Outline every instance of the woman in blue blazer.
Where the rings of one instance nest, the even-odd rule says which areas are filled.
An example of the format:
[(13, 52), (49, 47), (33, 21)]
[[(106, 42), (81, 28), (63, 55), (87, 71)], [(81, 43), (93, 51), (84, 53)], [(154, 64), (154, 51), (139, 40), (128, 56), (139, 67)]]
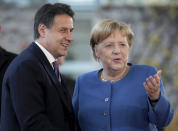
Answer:
[(91, 35), (90, 43), (93, 53), (95, 59), (102, 65), (101, 69), (91, 72), (82, 75), (77, 79), (73, 98), (73, 106), (75, 113), (77, 123), (76, 130), (89, 131), (157, 131), (156, 126), (167, 126), (171, 121), (173, 117), (173, 111), (167, 98), (164, 89), (163, 84), (161, 80), (161, 70), (157, 71), (154, 67), (146, 65), (137, 65), (128, 63), (128, 56), (132, 43), (134, 35), (130, 27), (126, 24), (121, 22), (117, 22), (111, 19), (105, 19), (94, 26), (92, 30)]

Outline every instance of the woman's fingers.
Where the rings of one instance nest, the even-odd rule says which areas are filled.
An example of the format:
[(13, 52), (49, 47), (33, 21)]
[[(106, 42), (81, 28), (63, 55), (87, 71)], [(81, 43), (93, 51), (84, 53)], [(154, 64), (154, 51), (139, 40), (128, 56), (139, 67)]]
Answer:
[(147, 94), (151, 100), (154, 100), (159, 98), (160, 96), (160, 79), (162, 71), (160, 70), (153, 76), (155, 77), (150, 76), (145, 80), (147, 81), (143, 83), (144, 86), (146, 90)]

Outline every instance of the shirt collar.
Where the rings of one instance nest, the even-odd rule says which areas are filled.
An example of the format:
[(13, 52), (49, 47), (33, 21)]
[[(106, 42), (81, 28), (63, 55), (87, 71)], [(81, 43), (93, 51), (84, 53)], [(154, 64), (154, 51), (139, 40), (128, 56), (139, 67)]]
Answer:
[(52, 62), (53, 63), (55, 61), (56, 61), (52, 54), (44, 48), (41, 44), (36, 41), (35, 42), (39, 47), (45, 55), (48, 60), (50, 63), (53, 68)]

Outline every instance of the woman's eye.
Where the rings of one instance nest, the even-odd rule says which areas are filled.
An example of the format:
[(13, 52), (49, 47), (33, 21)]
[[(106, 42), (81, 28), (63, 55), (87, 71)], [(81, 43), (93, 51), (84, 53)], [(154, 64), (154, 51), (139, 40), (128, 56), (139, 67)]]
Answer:
[(111, 44), (106, 44), (106, 47), (111, 47), (113, 45)]
[(106, 45), (106, 47), (110, 47), (112, 45), (108, 44), (110, 45)]

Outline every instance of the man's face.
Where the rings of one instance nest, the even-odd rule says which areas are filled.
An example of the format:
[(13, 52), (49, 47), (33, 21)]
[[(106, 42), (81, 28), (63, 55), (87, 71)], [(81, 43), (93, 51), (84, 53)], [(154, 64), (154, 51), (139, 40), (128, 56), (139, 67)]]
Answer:
[(67, 50), (70, 45), (70, 44), (73, 40), (72, 34), (73, 28), (73, 21), (72, 17), (71, 17), (67, 15), (55, 15), (53, 23), (50, 28), (47, 28), (47, 26), (44, 30), (44, 35), (40, 37), (43, 37), (43, 44), (46, 49), (56, 58), (67, 55)]

